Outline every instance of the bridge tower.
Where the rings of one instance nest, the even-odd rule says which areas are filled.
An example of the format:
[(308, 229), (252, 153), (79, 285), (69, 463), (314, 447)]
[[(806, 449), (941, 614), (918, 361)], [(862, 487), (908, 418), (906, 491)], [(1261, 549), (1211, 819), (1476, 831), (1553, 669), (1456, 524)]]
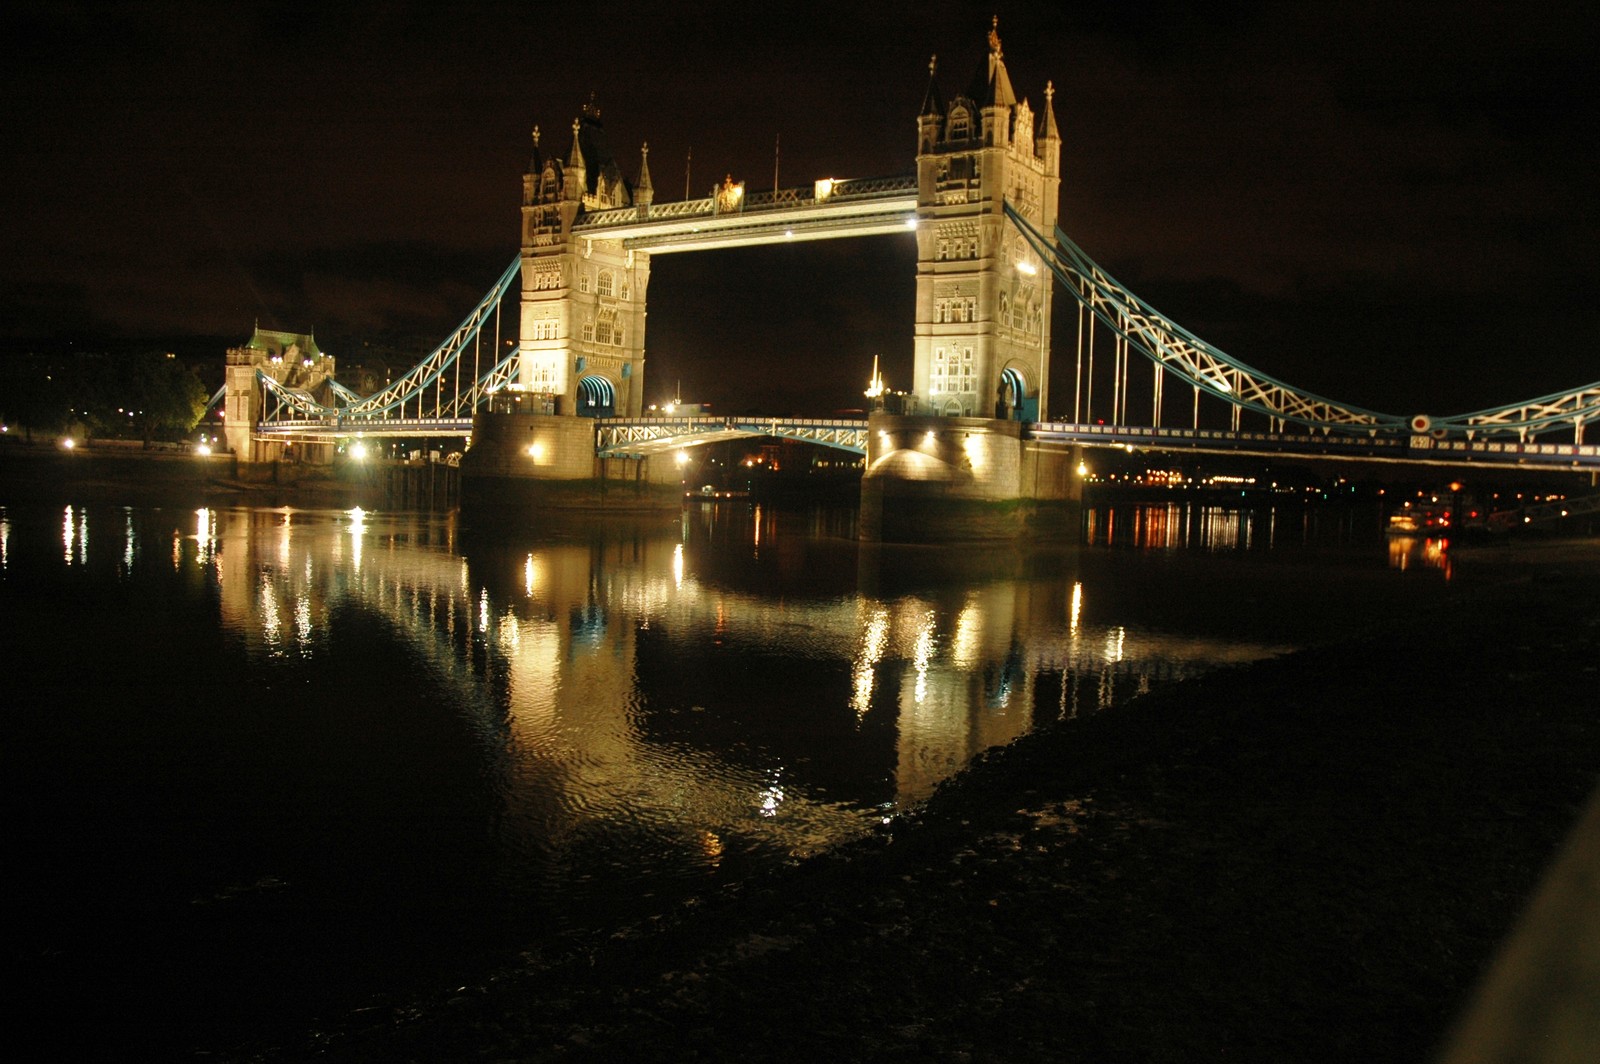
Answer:
[(1008, 203), (1043, 233), (1055, 226), (1060, 178), (1060, 137), (1053, 110), (1053, 88), (1047, 85), (1041, 113), (1013, 92), (995, 21), (988, 32), (986, 51), (969, 86), (946, 101), (933, 63), (918, 120), (917, 287), (912, 398), (901, 411), (876, 411), (869, 420), (861, 500), (861, 538), (891, 542), (1056, 531), (1069, 526), (1081, 511), (1077, 456), (1067, 451), (1049, 452), (1023, 436), (1022, 421), (1038, 421), (1047, 408), (1051, 305), (1050, 275), (1004, 214)]
[(572, 145), (564, 157), (543, 152), (537, 127), (533, 132), (533, 154), (523, 179), (519, 367), (514, 386), (543, 413), (589, 416), (638, 416), (642, 411), (646, 296), (649, 273), (649, 254), (623, 248), (621, 242), (573, 236), (573, 228), (587, 211), (635, 207), (644, 215), (653, 199), (646, 145), (636, 182), (626, 180), (608, 148), (598, 106), (592, 96), (572, 125)]
[(1004, 214), (1003, 205), (1008, 202), (1041, 232), (1050, 233), (1056, 224), (1061, 141), (1053, 110), (1053, 86), (1046, 84), (1042, 113), (1016, 97), (1006, 68), (996, 18), (988, 34), (987, 49), (968, 86), (947, 101), (939, 89), (936, 64), (931, 62), (929, 84), (918, 118), (918, 251), (913, 393), (920, 397), (926, 414), (1037, 421), (1046, 411), (1052, 294), (1049, 275)]
[[(284, 458), (286, 444), (257, 439), (254, 431), (263, 414), (264, 394), (259, 379), (264, 374), (282, 385), (311, 394), (318, 401), (334, 401), (329, 389), (336, 373), (336, 359), (320, 350), (313, 335), (263, 329), (257, 324), (248, 342), (226, 351), (223, 429), (227, 447), (241, 463), (268, 463)], [(332, 460), (332, 444), (300, 443), (297, 453), (304, 461), (322, 463)]]

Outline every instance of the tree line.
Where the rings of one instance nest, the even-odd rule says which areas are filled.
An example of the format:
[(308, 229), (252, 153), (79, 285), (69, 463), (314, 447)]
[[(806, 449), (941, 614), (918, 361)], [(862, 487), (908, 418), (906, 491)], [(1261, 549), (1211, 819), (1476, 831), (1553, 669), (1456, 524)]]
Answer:
[(131, 354), (77, 353), (63, 355), (19, 354), (0, 359), (0, 415), (10, 432), (21, 431), (30, 441), (34, 434), (70, 433), (105, 438), (141, 439), (146, 447), (158, 440), (181, 440), (195, 428), (205, 411), (209, 396), (197, 374), (173, 354), (159, 351), (145, 351)]

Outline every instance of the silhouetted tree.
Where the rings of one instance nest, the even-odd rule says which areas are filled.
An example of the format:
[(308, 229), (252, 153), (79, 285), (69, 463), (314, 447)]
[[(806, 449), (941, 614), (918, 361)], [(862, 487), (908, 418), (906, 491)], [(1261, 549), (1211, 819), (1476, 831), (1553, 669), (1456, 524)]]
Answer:
[(180, 437), (192, 430), (204, 413), (208, 397), (197, 375), (170, 353), (146, 352), (123, 361), (122, 376), (115, 390), (119, 398), (118, 405), (134, 416), (130, 419), (147, 449), (158, 433)]

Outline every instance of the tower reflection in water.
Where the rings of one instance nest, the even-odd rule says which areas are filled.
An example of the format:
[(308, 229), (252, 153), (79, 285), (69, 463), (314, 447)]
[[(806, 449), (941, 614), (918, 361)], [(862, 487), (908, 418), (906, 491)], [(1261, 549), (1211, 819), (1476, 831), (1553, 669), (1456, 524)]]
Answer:
[[(691, 514), (677, 526), (595, 525), (524, 537), (470, 537), (452, 518), (279, 510), (215, 512), (201, 521), (198, 561), (215, 558), (224, 621), (264, 659), (339, 653), (329, 634), (336, 608), (353, 606), (380, 614), (449, 694), (448, 711), (468, 718), (504, 807), (501, 842), (538, 860), (549, 877), (597, 877), (596, 856), (610, 844), (627, 852), (632, 876), (679, 862), (686, 852), (715, 863), (730, 851), (774, 855), (807, 854), (858, 834), (922, 797), (985, 748), (1011, 741), (1041, 717), (1086, 713), (1159, 682), (1279, 651), (1267, 644), (1173, 635), (1090, 620), (1093, 592), (1070, 573), (954, 579), (896, 590), (892, 560), (854, 558), (854, 543), (756, 513), (735, 550), (721, 526)], [(924, 552), (912, 564), (924, 574), (939, 563)]]

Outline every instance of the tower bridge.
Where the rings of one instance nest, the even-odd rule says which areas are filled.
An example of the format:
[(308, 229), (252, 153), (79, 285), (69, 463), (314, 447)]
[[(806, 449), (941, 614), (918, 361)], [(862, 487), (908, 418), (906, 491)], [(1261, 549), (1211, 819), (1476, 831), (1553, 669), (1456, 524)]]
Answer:
[[(1322, 397), (1257, 370), (1184, 329), (1112, 277), (1057, 226), (1061, 140), (1051, 83), (1033, 102), (1011, 84), (997, 24), (990, 27), (971, 78), (948, 96), (935, 62), (915, 121), (914, 174), (866, 179), (819, 179), (800, 187), (753, 191), (729, 175), (704, 197), (657, 203), (645, 145), (631, 179), (613, 155), (595, 102), (581, 108), (564, 151), (549, 151), (537, 127), (522, 183), (520, 248), (516, 258), (451, 336), (398, 380), (371, 396), (356, 396), (333, 380), (332, 359), (285, 370), (267, 348), (292, 346), (288, 333), (229, 353), (227, 436), (242, 460), (271, 460), (288, 441), (316, 444), (359, 435), (471, 435), (463, 470), (483, 501), (629, 478), (643, 495), (677, 496), (677, 470), (650, 458), (666, 450), (755, 434), (795, 438), (865, 454), (862, 525), (868, 536), (895, 537), (894, 516), (918, 525), (929, 512), (957, 507), (1070, 508), (1079, 494), (1078, 451), (1097, 446), (1366, 458), (1439, 464), (1483, 462), (1570, 469), (1600, 469), (1600, 447), (1584, 442), (1585, 427), (1600, 416), (1600, 382), (1461, 415), (1389, 414)], [(648, 285), (653, 256), (706, 249), (914, 232), (916, 285), (910, 387), (868, 419), (664, 419), (643, 417)], [(1070, 395), (1050, 396), (1050, 359), (1055, 347), (1073, 356)], [(1051, 333), (1056, 295), (1068, 297), (1077, 331), (1057, 346)], [(1228, 429), (1202, 428), (1201, 408), (1226, 410)]]

